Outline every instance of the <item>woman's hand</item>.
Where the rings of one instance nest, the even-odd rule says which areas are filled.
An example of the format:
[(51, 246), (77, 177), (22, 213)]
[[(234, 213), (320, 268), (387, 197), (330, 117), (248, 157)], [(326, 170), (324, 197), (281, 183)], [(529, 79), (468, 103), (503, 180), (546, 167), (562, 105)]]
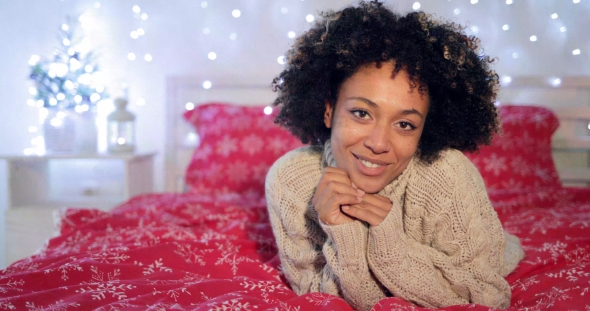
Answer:
[(352, 205), (342, 207), (342, 211), (351, 217), (365, 221), (372, 226), (378, 226), (385, 219), (392, 207), (392, 202), (386, 197), (376, 194), (365, 194), (362, 198), (362, 202)]
[(349, 178), (348, 174), (342, 169), (331, 167), (326, 167), (316, 189), (312, 202), (318, 214), (319, 219), (325, 224), (332, 225), (338, 225), (354, 221), (355, 220), (347, 215), (342, 211), (351, 205), (361, 203), (365, 194), (362, 190), (356, 188)]

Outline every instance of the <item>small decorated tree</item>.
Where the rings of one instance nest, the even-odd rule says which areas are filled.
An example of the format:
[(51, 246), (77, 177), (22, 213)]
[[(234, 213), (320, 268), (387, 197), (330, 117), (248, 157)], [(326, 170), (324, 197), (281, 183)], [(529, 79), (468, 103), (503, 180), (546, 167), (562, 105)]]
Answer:
[(83, 36), (79, 21), (68, 17), (66, 24), (62, 25), (59, 33), (60, 44), (54, 51), (52, 57), (42, 59), (34, 54), (29, 61), (31, 68), (29, 79), (35, 82), (31, 92), (43, 118), (44, 149), (50, 153), (95, 152), (97, 147), (97, 132), (95, 120), (96, 106), (99, 101), (109, 97), (101, 80), (101, 75), (95, 54), (91, 49), (89, 39)]

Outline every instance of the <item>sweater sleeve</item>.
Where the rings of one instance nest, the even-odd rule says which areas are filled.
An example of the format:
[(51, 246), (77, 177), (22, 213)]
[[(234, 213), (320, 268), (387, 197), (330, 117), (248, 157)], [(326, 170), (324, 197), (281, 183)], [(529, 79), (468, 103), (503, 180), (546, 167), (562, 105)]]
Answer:
[(360, 221), (334, 226), (320, 224), (314, 209), (308, 204), (310, 195), (303, 195), (292, 190), (293, 181), (284, 181), (278, 168), (274, 167), (269, 172), (266, 183), (266, 195), (269, 214), (281, 261), (282, 271), (294, 291), (299, 295), (311, 292), (323, 292), (342, 297), (357, 310), (370, 310), (372, 306), (385, 296), (383, 291), (369, 270), (366, 255), (368, 235), (368, 227)]
[[(501, 274), (504, 248), (504, 237), (502, 227), (490, 203), (481, 179), (470, 175), (477, 174), (468, 168), (459, 175), (444, 191), (435, 191), (443, 186), (440, 180), (419, 190), (424, 194), (433, 193), (437, 196), (434, 200), (421, 200), (425, 210), (436, 211), (431, 222), (422, 220), (422, 237), (429, 237), (422, 240), (416, 238), (416, 234), (408, 235), (403, 221), (404, 213), (401, 203), (395, 203), (384, 221), (378, 226), (370, 227), (368, 253), (369, 266), (381, 283), (394, 295), (414, 302), (422, 306), (439, 308), (452, 305), (474, 303), (499, 308), (508, 308), (511, 296), (510, 287)], [(439, 202), (442, 206), (434, 206), (433, 202)], [(403, 208), (412, 210), (412, 205)]]

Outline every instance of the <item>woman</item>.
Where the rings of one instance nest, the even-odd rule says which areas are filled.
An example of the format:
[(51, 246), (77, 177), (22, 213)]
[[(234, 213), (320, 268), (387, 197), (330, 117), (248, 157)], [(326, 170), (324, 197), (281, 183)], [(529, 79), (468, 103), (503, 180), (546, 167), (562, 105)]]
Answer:
[(479, 144), (488, 143), (499, 128), (494, 102), (497, 92), (498, 76), (488, 69), (489, 58), (479, 53), (477, 38), (465, 36), (457, 25), (432, 21), (425, 13), (411, 13), (401, 17), (376, 2), (361, 2), (358, 6), (324, 14), (324, 20), (298, 38), (288, 55), (288, 67), (272, 82), (279, 95), (274, 104), (282, 107), (276, 121), (311, 146), (292, 151), (277, 161), (269, 171), (266, 182), (266, 198), (284, 274), (297, 294), (318, 291), (341, 296), (356, 309), (368, 310), (381, 299), (388, 296), (400, 297), (425, 307), (441, 307), (459, 304), (476, 303), (492, 307), (507, 308), (510, 302), (510, 288), (504, 277), (513, 270), (524, 254), (517, 238), (505, 233), (489, 200), (480, 173), (460, 151), (476, 151)]

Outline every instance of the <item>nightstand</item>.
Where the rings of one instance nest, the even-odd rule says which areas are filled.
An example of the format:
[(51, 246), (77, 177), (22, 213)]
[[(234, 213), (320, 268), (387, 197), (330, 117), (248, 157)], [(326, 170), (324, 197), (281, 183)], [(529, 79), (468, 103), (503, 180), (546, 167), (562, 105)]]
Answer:
[(8, 190), (4, 198), (7, 208), (5, 216), (6, 264), (10, 264), (16, 260), (29, 256), (42, 246), (43, 242), (55, 234), (53, 216), (55, 210), (68, 207), (94, 208), (108, 210), (134, 196), (153, 191), (153, 160), (155, 152), (124, 154), (49, 155), (37, 156), (0, 156), (6, 163), (6, 182)]

